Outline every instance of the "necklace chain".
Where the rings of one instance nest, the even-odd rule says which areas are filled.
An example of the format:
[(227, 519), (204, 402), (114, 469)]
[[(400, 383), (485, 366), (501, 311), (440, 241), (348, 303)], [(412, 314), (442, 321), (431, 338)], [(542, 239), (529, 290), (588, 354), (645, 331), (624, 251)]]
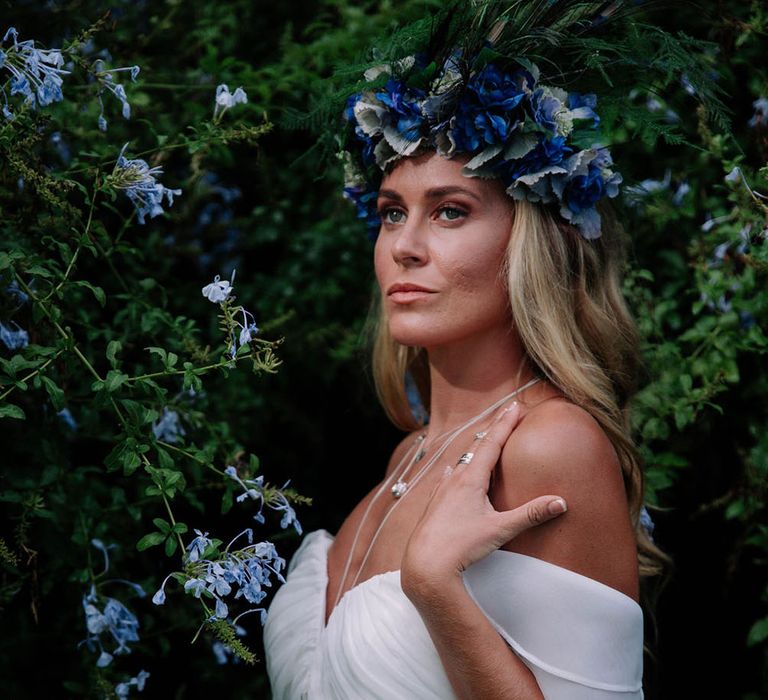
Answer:
[[(434, 443), (445, 437), (444, 441), (432, 456), (419, 470), (409, 482), (402, 481), (403, 476), (412, 468), (414, 464), (422, 459), (426, 453), (426, 449), (420, 447), (426, 438), (426, 434), (419, 435), (393, 471), (392, 475), (386, 479), (368, 504), (359, 524), (350, 549), (334, 603), (334, 609), (339, 601), (361, 530), (374, 503), (387, 488), (390, 481), (395, 475), (407, 458), (412, 455), (408, 465), (390, 490), (395, 499), (395, 503), (387, 512), (373, 535), (351, 587), (355, 586), (381, 530), (391, 514), (403, 499), (447, 449), (456, 437), (472, 425), (480, 420), (515, 396), (540, 380), (536, 377), (496, 402), (458, 427), (440, 435), (435, 439)], [(396, 493), (395, 488), (401, 483), (400, 493)]]

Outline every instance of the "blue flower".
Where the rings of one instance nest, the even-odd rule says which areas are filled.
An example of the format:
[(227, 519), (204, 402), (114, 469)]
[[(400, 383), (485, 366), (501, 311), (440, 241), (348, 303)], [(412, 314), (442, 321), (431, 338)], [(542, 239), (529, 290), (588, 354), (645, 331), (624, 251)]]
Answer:
[(28, 295), (19, 288), (17, 279), (14, 279), (6, 286), (5, 291), (10, 297), (15, 297), (18, 303), (18, 307), (22, 305), (28, 301)]
[(73, 432), (77, 432), (77, 423), (69, 409), (66, 407), (57, 412), (57, 414), (69, 429)]
[(152, 429), (155, 439), (173, 444), (179, 442), (179, 439), (186, 434), (185, 430), (181, 424), (177, 412), (164, 406), (162, 417), (152, 425)]
[(768, 125), (768, 97), (761, 97), (753, 102), (754, 113), (747, 125), (753, 128), (760, 126), (764, 126)]
[(123, 189), (136, 208), (139, 221), (143, 225), (147, 214), (152, 218), (164, 212), (162, 205), (164, 197), (167, 201), (167, 206), (173, 206), (173, 197), (181, 194), (181, 189), (170, 189), (157, 182), (156, 177), (163, 173), (161, 166), (150, 168), (146, 161), (142, 159), (125, 159), (124, 154), (128, 144), (126, 143), (121, 150), (112, 174), (107, 180), (109, 184), (118, 189)]
[(385, 85), (384, 90), (374, 93), (377, 99), (388, 108), (388, 124), (384, 125), (394, 127), (399, 135), (409, 142), (416, 142), (420, 136), (420, 130), (424, 120), (421, 110), (420, 101), (426, 96), (422, 90), (416, 88), (408, 89), (403, 81), (390, 78)]
[(27, 347), (29, 340), (28, 332), (20, 327), (16, 322), (11, 321), (16, 328), (14, 331), (10, 326), (0, 322), (0, 341), (4, 343), (9, 350), (17, 350)]
[(582, 94), (574, 92), (568, 94), (568, 108), (576, 112), (572, 117), (582, 119), (593, 118), (592, 128), (597, 128), (600, 123), (600, 118), (594, 111), (597, 101), (596, 94)]
[(344, 118), (349, 122), (354, 124), (354, 134), (360, 145), (360, 155), (362, 162), (365, 167), (372, 165), (375, 161), (374, 151), (376, 143), (372, 137), (368, 136), (356, 122), (354, 114), (354, 106), (361, 97), (360, 92), (352, 95), (348, 98), (344, 112)]
[(195, 533), (197, 533), (197, 537), (187, 546), (187, 551), (189, 552), (188, 559), (191, 562), (196, 562), (201, 558), (207, 548), (212, 542), (208, 537), (208, 533), (203, 533), (199, 530), (195, 529)]
[(645, 530), (648, 537), (653, 542), (652, 534), (655, 527), (654, 523), (652, 519), (645, 506), (642, 506), (640, 513), (640, 523), (641, 527)]
[(143, 691), (147, 678), (151, 675), (147, 672), (142, 670), (134, 677), (125, 682), (121, 682), (115, 686), (115, 693), (120, 700), (123, 700), (128, 697), (131, 687), (135, 687), (139, 692)]
[(236, 269), (233, 269), (230, 282), (220, 279), (220, 275), (216, 275), (213, 282), (207, 285), (202, 288), (202, 294), (213, 303), (221, 303), (228, 297), (233, 288), (233, 284), (236, 272)]
[(523, 157), (515, 160), (501, 162), (500, 167), (505, 184), (509, 186), (522, 176), (541, 172), (552, 166), (559, 166), (573, 152), (572, 148), (566, 145), (565, 137), (561, 136), (550, 138), (540, 137), (536, 146)]
[(355, 204), (357, 209), (357, 218), (364, 219), (371, 238), (375, 238), (381, 224), (381, 220), (377, 210), (377, 205), (378, 191), (370, 189), (366, 187), (348, 187), (343, 188), (344, 196)]
[(605, 182), (602, 176), (602, 170), (590, 162), (587, 175), (578, 175), (570, 179), (565, 187), (563, 199), (570, 210), (577, 214), (587, 209), (591, 209), (605, 194)]
[(247, 93), (239, 86), (234, 93), (230, 93), (228, 86), (225, 84), (219, 84), (216, 89), (213, 122), (218, 122), (226, 111), (237, 104), (243, 104), (248, 102)]
[(134, 83), (140, 71), (139, 66), (124, 67), (106, 70), (102, 59), (97, 59), (92, 66), (94, 75), (100, 86), (98, 97), (101, 109), (98, 119), (98, 123), (100, 130), (107, 131), (107, 122), (104, 116), (104, 106), (102, 98), (102, 94), (106, 90), (113, 94), (121, 103), (122, 107), (122, 115), (124, 119), (129, 119), (131, 115), (131, 110), (124, 87), (120, 84), (116, 82), (115, 73), (129, 71), (131, 78)]
[[(102, 611), (98, 606), (101, 599), (93, 585), (90, 592), (84, 596), (82, 601), (86, 623), (86, 628), (89, 634), (85, 641), (90, 648), (97, 647), (101, 652), (97, 662), (98, 667), (104, 667), (111, 664), (113, 654), (126, 654), (132, 652), (127, 643), (139, 641), (137, 632), (139, 625), (137, 618), (124, 604), (113, 598), (104, 598), (105, 603)], [(110, 654), (104, 650), (102, 636), (106, 631), (110, 634), (113, 641), (118, 645)]]
[(457, 107), (452, 135), (458, 151), (473, 152), (487, 146), (506, 144), (510, 136), (526, 116), (521, 105), (526, 96), (525, 85), (530, 89), (534, 83), (533, 75), (526, 71), (517, 71), (513, 76), (503, 73), (490, 63), (467, 82), (466, 91)]
[[(4, 51), (0, 50), (0, 68), (4, 68), (11, 74), (10, 95), (20, 94), (25, 97), (25, 103), (34, 108), (46, 106), (53, 102), (63, 100), (62, 85), (63, 81), (62, 77), (70, 72), (61, 68), (64, 61), (61, 51), (37, 49), (33, 40), (18, 42), (18, 31), (10, 26), (0, 43), (5, 43), (11, 36), (14, 44)], [(5, 104), (3, 111), (8, 120), (13, 117), (3, 90)]]

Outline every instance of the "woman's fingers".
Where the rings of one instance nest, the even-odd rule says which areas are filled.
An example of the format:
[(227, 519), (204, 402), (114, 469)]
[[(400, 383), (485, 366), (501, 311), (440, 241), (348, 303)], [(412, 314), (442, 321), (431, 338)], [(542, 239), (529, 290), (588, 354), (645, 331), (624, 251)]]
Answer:
[(551, 495), (538, 497), (514, 509), (499, 513), (502, 524), (500, 532), (504, 542), (508, 541), (529, 529), (553, 519), (567, 511), (567, 504), (562, 497)]
[(500, 413), (486, 431), (476, 433), (473, 443), (458, 461), (451, 473), (446, 473), (447, 477), (452, 473), (457, 475), (472, 465), (473, 470), (480, 471), (488, 477), (497, 463), (502, 450), (512, 432), (519, 422), (521, 413), (519, 403), (513, 402)]

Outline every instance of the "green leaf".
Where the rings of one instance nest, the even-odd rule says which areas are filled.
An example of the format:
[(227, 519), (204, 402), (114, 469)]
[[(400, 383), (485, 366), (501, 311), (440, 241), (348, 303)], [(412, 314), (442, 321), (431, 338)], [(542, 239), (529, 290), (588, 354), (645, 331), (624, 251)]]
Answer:
[(141, 538), (137, 544), (137, 549), (140, 551), (144, 551), (150, 547), (159, 545), (166, 540), (166, 536), (158, 532), (154, 532), (148, 534)]
[(64, 406), (64, 392), (56, 384), (53, 380), (41, 374), (40, 378), (53, 404), (56, 411), (62, 410)]
[(102, 288), (94, 285), (87, 281), (83, 280), (78, 280), (72, 283), (78, 286), (85, 287), (91, 291), (95, 297), (102, 307), (104, 307), (106, 302), (106, 296)]
[(117, 357), (117, 353), (120, 351), (122, 346), (120, 340), (113, 340), (109, 342), (106, 353), (107, 358), (114, 369), (118, 369), (120, 362)]
[(172, 531), (181, 534), (188, 532), (188, 526), (182, 522), (178, 522), (172, 527)]
[(748, 634), (747, 641), (747, 646), (754, 646), (768, 639), (768, 616), (766, 616), (754, 623)]
[(12, 418), (24, 420), (26, 416), (24, 412), (21, 408), (17, 406), (12, 404), (6, 403), (0, 407), (0, 418)]
[(154, 518), (152, 522), (155, 524), (159, 531), (166, 535), (171, 531), (171, 526), (168, 522), (161, 518)]
[(166, 539), (165, 544), (165, 551), (166, 555), (170, 557), (174, 555), (177, 549), (178, 545), (177, 539), (171, 536)]
[(104, 385), (107, 391), (111, 393), (117, 390), (129, 377), (128, 375), (114, 369), (109, 371), (105, 380)]

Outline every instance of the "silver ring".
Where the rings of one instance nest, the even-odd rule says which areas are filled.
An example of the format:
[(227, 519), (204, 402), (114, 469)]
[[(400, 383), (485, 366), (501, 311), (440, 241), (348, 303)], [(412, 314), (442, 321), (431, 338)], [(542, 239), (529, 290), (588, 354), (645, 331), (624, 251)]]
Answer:
[(466, 465), (470, 464), (474, 456), (474, 453), (468, 452), (470, 453), (464, 453), (459, 459), (457, 463), (458, 464), (466, 464)]
[(479, 432), (476, 432), (473, 439), (478, 440), (482, 439), (487, 435), (487, 431), (483, 431)]

